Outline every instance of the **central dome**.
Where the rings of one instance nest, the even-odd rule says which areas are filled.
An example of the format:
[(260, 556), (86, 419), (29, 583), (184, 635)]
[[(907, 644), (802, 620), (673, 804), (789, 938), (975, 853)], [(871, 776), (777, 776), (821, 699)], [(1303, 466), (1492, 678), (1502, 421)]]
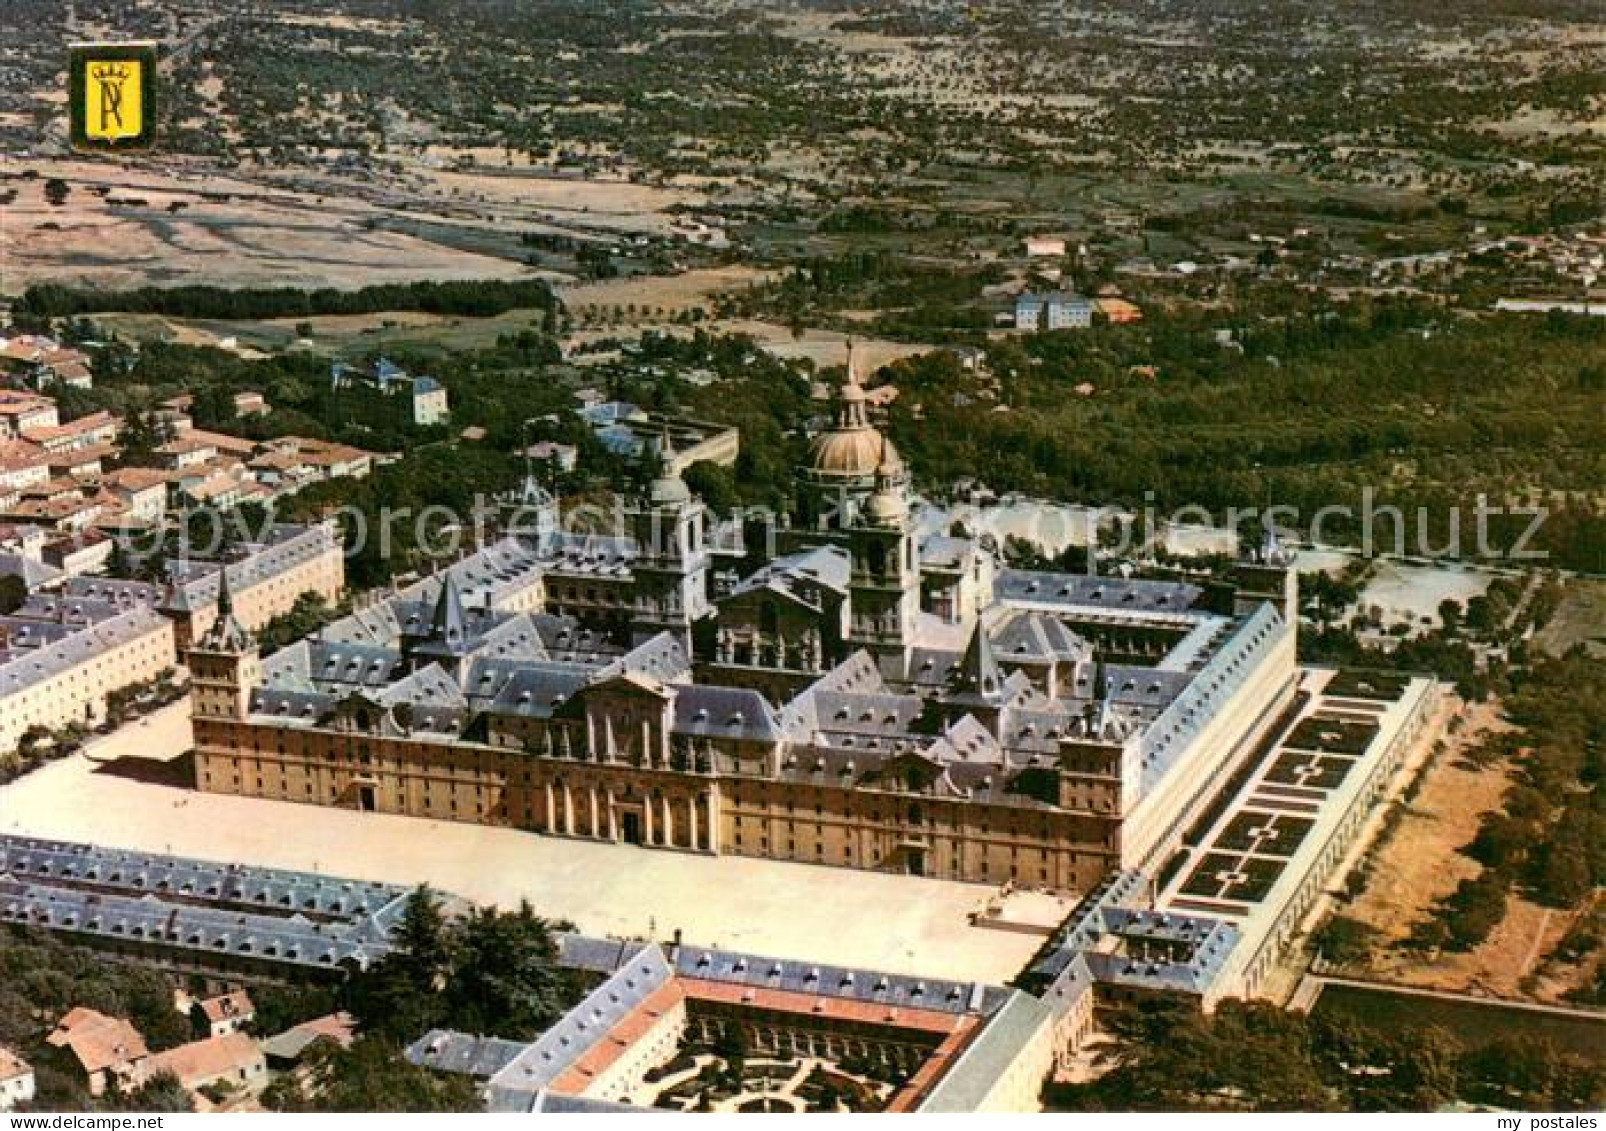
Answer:
[(837, 478), (873, 478), (884, 462), (901, 467), (901, 460), (893, 445), (871, 426), (847, 430), (831, 430), (816, 437), (811, 446), (811, 470), (819, 475)]
[(892, 443), (870, 424), (866, 412), (866, 395), (853, 364), (850, 350), (844, 382), (837, 395), (837, 418), (834, 427), (819, 434), (811, 443), (810, 470), (816, 477), (849, 480), (872, 480), (883, 465), (900, 472), (903, 463)]

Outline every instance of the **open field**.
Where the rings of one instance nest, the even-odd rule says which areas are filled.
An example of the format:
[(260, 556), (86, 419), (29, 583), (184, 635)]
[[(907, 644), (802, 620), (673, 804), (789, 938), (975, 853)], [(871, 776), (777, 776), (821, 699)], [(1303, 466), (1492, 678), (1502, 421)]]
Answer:
[[(376, 225), (383, 212), (361, 202), (266, 188), (226, 176), (151, 165), (128, 167), (88, 161), (28, 162), (25, 166), (10, 158), (0, 161), (0, 176), (16, 176), (25, 168), (39, 173), (37, 179), (6, 181), (19, 192), (0, 226), (0, 259), (5, 265), (5, 289), (15, 291), (37, 282), (88, 283), (108, 288), (189, 284), (244, 286), (330, 286), (343, 288), (414, 279), (506, 278), (529, 273), (521, 263), (460, 250)], [(71, 189), (60, 207), (45, 202), (42, 188), (49, 177), (60, 177)]]
[(1606, 581), (1574, 577), (1567, 582), (1561, 603), (1550, 620), (1535, 638), (1539, 647), (1552, 655), (1562, 655), (1576, 645), (1583, 644), (1597, 657), (1606, 657)]
[(731, 857), (715, 857), (550, 838), (512, 830), (200, 793), (161, 781), (142, 759), (160, 759), (184, 745), (187, 719), (126, 728), (98, 756), (130, 751), (143, 761), (102, 765), (81, 755), (48, 766), (0, 790), (0, 827), (8, 832), (406, 883), (426, 882), (476, 901), (507, 906), (527, 897), (543, 915), (571, 920), (589, 933), (669, 935), (678, 928), (688, 942), (954, 979), (999, 982), (1015, 974), (1041, 941), (1041, 936), (972, 927), (966, 917), (982, 908), (995, 889), (959, 883)]
[(1446, 565), (1416, 565), (1387, 559), (1379, 561), (1369, 581), (1361, 592), (1358, 604), (1363, 609), (1375, 605), (1382, 609), (1385, 623), (1403, 621), (1420, 624), (1424, 620), (1439, 623), (1439, 605), (1448, 600), (1455, 600), (1464, 607), (1467, 601), (1486, 592), (1495, 575), (1468, 566)]
[(713, 297), (721, 293), (745, 289), (773, 278), (777, 272), (751, 267), (734, 265), (690, 270), (672, 275), (642, 275), (587, 282), (568, 282), (555, 288), (571, 314), (583, 317), (588, 309), (597, 310), (635, 306), (638, 310), (670, 316), (700, 305), (706, 306)]
[[(809, 328), (799, 335), (784, 327), (773, 323), (750, 320), (736, 320), (719, 323), (723, 330), (752, 336), (771, 353), (785, 359), (807, 359), (822, 367), (842, 364), (849, 335), (831, 330)], [(901, 358), (927, 352), (935, 347), (923, 344), (896, 342), (856, 335), (852, 337), (856, 362), (862, 374), (869, 374), (878, 368)]]
[[(150, 285), (327, 286), (348, 289), (382, 282), (514, 277), (531, 274), (521, 232), (599, 239), (629, 235), (683, 238), (712, 246), (718, 235), (689, 229), (669, 210), (701, 199), (698, 189), (535, 175), (532, 171), (456, 172), (406, 160), (381, 178), (285, 171), (246, 164), (226, 173), (205, 162), (174, 157), (131, 164), (75, 159), (28, 159), (0, 156), (0, 186), (18, 192), (0, 224), (0, 254), (8, 292), (42, 281), (122, 288)], [(49, 178), (61, 178), (70, 188), (66, 201), (52, 206), (43, 195)]]
[[(365, 314), (312, 316), (305, 318), (250, 320), (187, 319), (140, 313), (105, 313), (92, 316), (100, 331), (140, 341), (161, 341), (200, 346), (217, 346), (232, 339), (237, 350), (286, 351), (306, 340), (316, 352), (340, 355), (357, 355), (381, 349), (472, 350), (493, 346), (499, 336), (542, 327), (544, 310), (514, 309), (492, 317), (480, 318), (447, 316), (415, 311), (388, 311)], [(312, 332), (305, 340), (299, 332), (305, 322)]]
[(1423, 988), (1484, 993), (1497, 997), (1557, 1000), (1568, 985), (1544, 983), (1535, 988), (1523, 987), (1523, 980), (1566, 933), (1573, 916), (1541, 907), (1514, 893), (1504, 919), (1481, 945), (1466, 953), (1445, 951), (1428, 958), (1391, 949), (1389, 945), (1404, 939), (1460, 881), (1478, 875), (1482, 866), (1459, 851), (1475, 837), (1483, 814), (1500, 808), (1510, 769), (1501, 764), (1478, 770), (1460, 758), (1462, 752), (1478, 744), (1481, 735), (1508, 729), (1493, 702), (1461, 707), (1462, 729), (1445, 739), (1445, 749), (1427, 770), (1419, 790), (1392, 835), (1373, 860), (1364, 892), (1338, 912), (1366, 923), (1378, 932), (1379, 943), (1370, 959), (1354, 972), (1362, 977)]

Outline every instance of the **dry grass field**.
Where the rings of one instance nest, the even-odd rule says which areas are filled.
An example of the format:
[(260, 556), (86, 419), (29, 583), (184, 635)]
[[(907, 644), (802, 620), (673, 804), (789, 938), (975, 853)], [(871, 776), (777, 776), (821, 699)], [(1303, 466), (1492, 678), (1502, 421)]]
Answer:
[(1445, 951), (1429, 957), (1394, 950), (1388, 945), (1405, 939), (1462, 880), (1478, 875), (1482, 866), (1459, 851), (1475, 837), (1483, 814), (1498, 809), (1510, 780), (1510, 765), (1502, 764), (1476, 769), (1460, 757), (1486, 734), (1509, 729), (1494, 703), (1455, 706), (1464, 722), (1458, 733), (1446, 737), (1446, 747), (1426, 772), (1419, 789), (1389, 840), (1373, 861), (1365, 890), (1339, 913), (1365, 922), (1378, 932), (1380, 943), (1367, 963), (1352, 972), (1385, 981), (1430, 989), (1476, 992), (1504, 998), (1529, 997), (1553, 1002), (1575, 983), (1571, 977), (1554, 977), (1530, 986), (1527, 980), (1574, 922), (1574, 915), (1549, 910), (1513, 894), (1505, 918), (1482, 944), (1465, 953)]
[(1552, 655), (1562, 655), (1576, 645), (1583, 644), (1597, 657), (1606, 657), (1606, 581), (1592, 579), (1574, 578), (1567, 582), (1562, 601), (1548, 624), (1537, 634), (1536, 642), (1541, 649)]

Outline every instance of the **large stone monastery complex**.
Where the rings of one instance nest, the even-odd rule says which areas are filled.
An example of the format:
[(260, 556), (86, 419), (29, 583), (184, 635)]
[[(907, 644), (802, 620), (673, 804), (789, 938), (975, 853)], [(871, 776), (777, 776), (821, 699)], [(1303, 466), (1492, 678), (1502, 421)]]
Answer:
[[(1148, 996), (1184, 997), (1207, 1009), (1224, 997), (1275, 993), (1280, 960), (1392, 785), (1434, 702), (1432, 678), (1300, 668), (1296, 661), (1297, 576), (1273, 537), (1218, 579), (1148, 580), (1003, 568), (993, 544), (956, 528), (922, 534), (898, 452), (866, 417), (866, 395), (850, 367), (834, 413), (798, 474), (796, 512), (761, 538), (714, 519), (683, 482), (669, 435), (657, 441), (657, 477), (620, 507), (607, 534), (565, 531), (554, 499), (532, 481), (507, 501), (499, 540), (414, 585), (368, 601), (312, 636), (263, 657), (249, 629), (308, 587), (331, 597), (342, 580), (328, 529), (281, 530), (228, 567), (179, 571), (169, 591), (122, 582), (115, 598), (154, 619), (158, 605), (191, 672), (195, 785), (203, 791), (514, 827), (540, 834), (938, 877), (1080, 897), (1009, 988), (949, 982), (666, 942), (565, 938), (563, 961), (595, 983), (588, 997), (533, 1043), (437, 1030), (408, 1049), (414, 1063), (474, 1077), (489, 1110), (547, 1111), (690, 1103), (675, 1050), (726, 1035), (760, 1052), (892, 1067), (901, 1083), (860, 1097), (886, 1110), (1030, 1110), (1047, 1075), (1076, 1065), (1103, 1008)], [(342, 970), (381, 953), (396, 892), (300, 876), (11, 838), (0, 861), (0, 920), (57, 929), (188, 971)], [(353, 920), (348, 937), (313, 946), (291, 918), (326, 897)], [(157, 906), (176, 880), (186, 906), (184, 926)], [(261, 922), (239, 913), (248, 880)]]
[(537, 497), (513, 534), (446, 571), (264, 659), (226, 616), (188, 654), (194, 682), (197, 784), (205, 790), (522, 827), (542, 833), (1087, 892), (1115, 870), (1157, 867), (1174, 851), (1223, 778), (1294, 703), (1293, 575), (1275, 546), (1237, 572), (1238, 588), (1000, 569), (987, 544), (958, 535), (917, 537), (900, 456), (866, 418), (864, 391), (851, 374), (840, 391), (835, 426), (819, 435), (798, 480), (800, 514), (775, 534), (773, 554), (745, 554), (669, 469), (622, 509), (622, 532), (607, 536), (558, 533), (549, 500)]

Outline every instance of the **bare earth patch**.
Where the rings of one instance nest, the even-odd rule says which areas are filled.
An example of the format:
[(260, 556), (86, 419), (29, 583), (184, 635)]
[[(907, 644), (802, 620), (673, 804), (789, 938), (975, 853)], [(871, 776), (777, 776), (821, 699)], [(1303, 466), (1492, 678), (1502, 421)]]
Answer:
[[(0, 174), (36, 171), (38, 179), (6, 181), (19, 194), (0, 222), (0, 263), (8, 289), (17, 290), (37, 282), (77, 283), (115, 289), (154, 285), (282, 286), (355, 288), (380, 282), (516, 277), (530, 273), (521, 263), (451, 248), (406, 234), (370, 226), (386, 213), (356, 200), (298, 194), (197, 170), (79, 161), (19, 163), (0, 159)], [(43, 196), (45, 180), (60, 176), (71, 188), (62, 205), (50, 205)]]
[(1431, 989), (1477, 992), (1504, 998), (1534, 997), (1554, 1001), (1568, 986), (1561, 984), (1524, 987), (1524, 979), (1565, 934), (1574, 915), (1543, 908), (1513, 893), (1504, 919), (1481, 945), (1466, 953), (1444, 951), (1430, 957), (1396, 950), (1389, 945), (1405, 939), (1461, 881), (1478, 875), (1482, 867), (1460, 851), (1475, 838), (1483, 814), (1500, 808), (1512, 767), (1503, 763), (1477, 770), (1462, 760), (1463, 752), (1476, 746), (1484, 735), (1512, 729), (1500, 718), (1498, 704), (1482, 703), (1462, 707), (1463, 726), (1457, 734), (1446, 737), (1446, 747), (1425, 774), (1417, 794), (1389, 840), (1373, 861), (1365, 890), (1339, 913), (1371, 925), (1381, 940), (1370, 959), (1353, 973), (1384, 981)]
[(1560, 656), (1576, 645), (1582, 644), (1595, 656), (1606, 656), (1606, 581), (1574, 577), (1567, 582), (1562, 601), (1553, 616), (1536, 638), (1537, 645), (1549, 654)]

